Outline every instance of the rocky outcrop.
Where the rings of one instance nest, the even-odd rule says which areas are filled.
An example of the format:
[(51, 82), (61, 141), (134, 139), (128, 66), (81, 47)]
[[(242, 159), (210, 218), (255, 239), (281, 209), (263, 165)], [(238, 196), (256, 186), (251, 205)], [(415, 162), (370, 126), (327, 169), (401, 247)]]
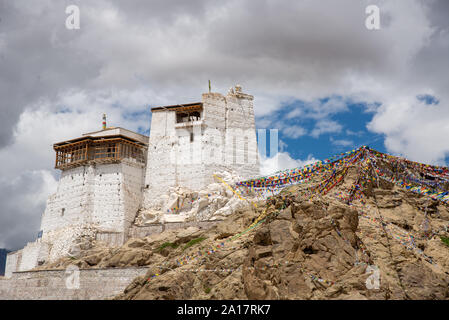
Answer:
[(226, 172), (215, 172), (215, 182), (209, 185), (203, 190), (194, 190), (178, 187), (172, 187), (168, 189), (166, 194), (162, 195), (150, 208), (141, 209), (138, 214), (135, 220), (135, 225), (140, 226), (144, 226), (158, 223), (173, 222), (196, 221), (205, 221), (220, 220), (236, 211), (245, 208), (248, 203), (236, 197), (235, 198), (233, 193), (222, 181), (232, 184), (241, 178)]
[[(374, 189), (376, 200), (369, 198), (365, 207), (382, 217), (382, 223), (370, 221), (357, 205), (349, 206), (328, 197), (311, 200), (296, 195), (297, 190), (292, 188), (284, 192), (268, 205), (267, 212), (273, 212), (272, 216), (251, 233), (245, 234), (235, 240), (231, 246), (208, 256), (201, 262), (193, 261), (186, 265), (178, 266), (171, 261), (171, 268), (159, 272), (156, 264), (152, 264), (146, 276), (136, 280), (117, 298), (126, 299), (358, 299), (449, 299), (449, 277), (448, 270), (449, 247), (441, 241), (437, 234), (425, 239), (415, 238), (416, 248), (407, 247), (398, 236), (401, 232), (419, 233), (422, 213), (420, 209), (424, 199), (397, 189), (385, 193), (380, 189)], [(247, 211), (238, 213), (207, 233), (211, 242), (220, 231), (227, 230), (222, 235), (227, 236), (233, 228), (236, 233), (248, 227), (256, 216), (256, 212)], [(430, 229), (443, 233), (439, 227), (448, 223), (448, 209), (443, 206), (437, 206), (438, 216), (430, 218)], [(173, 251), (165, 261), (178, 257), (180, 252)], [(432, 264), (428, 262), (427, 257), (431, 257)], [(382, 203), (376, 207), (375, 202)]]
[(266, 201), (257, 202), (257, 206), (247, 206), (227, 216), (225, 220), (207, 230), (191, 228), (180, 231), (168, 231), (140, 239), (130, 239), (123, 247), (111, 249), (95, 247), (84, 251), (75, 259), (63, 259), (50, 267), (64, 268), (71, 263), (84, 268), (113, 268), (129, 266), (148, 266), (147, 275), (136, 278), (116, 299), (361, 299), (365, 300), (380, 299), (449, 299), (449, 247), (442, 239), (448, 236), (449, 211), (447, 206), (417, 194), (408, 192), (389, 183), (369, 184), (363, 185), (361, 197), (351, 202), (340, 199), (337, 195), (348, 191), (356, 178), (358, 170), (348, 170), (347, 176), (329, 194), (316, 194), (312, 197), (307, 191), (308, 185), (302, 185), (286, 188), (278, 195)]

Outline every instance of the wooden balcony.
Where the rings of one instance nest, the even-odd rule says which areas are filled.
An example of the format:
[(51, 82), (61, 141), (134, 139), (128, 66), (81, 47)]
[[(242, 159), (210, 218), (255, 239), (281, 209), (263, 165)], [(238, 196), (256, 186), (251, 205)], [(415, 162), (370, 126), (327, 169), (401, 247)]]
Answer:
[(97, 138), (87, 137), (56, 144), (53, 147), (56, 153), (55, 168), (62, 170), (79, 166), (95, 163), (114, 163), (126, 160), (137, 163), (145, 164), (146, 160), (146, 145), (129, 139), (127, 137), (120, 137)]

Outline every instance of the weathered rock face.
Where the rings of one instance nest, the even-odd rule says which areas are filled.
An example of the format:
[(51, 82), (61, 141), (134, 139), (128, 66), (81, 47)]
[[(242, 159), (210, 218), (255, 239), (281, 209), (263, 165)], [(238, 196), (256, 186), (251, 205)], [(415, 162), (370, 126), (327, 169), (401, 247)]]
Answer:
[[(449, 299), (449, 247), (439, 237), (448, 237), (449, 210), (446, 206), (405, 191), (387, 183), (378, 185), (367, 185), (363, 190), (363, 198), (348, 205), (333, 194), (322, 195), (311, 198), (298, 186), (287, 188), (279, 195), (265, 202), (257, 202), (257, 207), (238, 211), (230, 215), (222, 222), (207, 230), (189, 228), (181, 232), (168, 231), (142, 239), (130, 239), (122, 248), (111, 249), (95, 247), (85, 251), (75, 260), (71, 259), (62, 260), (51, 267), (62, 268), (71, 263), (86, 268), (138, 266), (148, 266), (147, 275), (135, 279), (117, 299)], [(348, 177), (337, 186), (336, 191), (346, 191), (355, 175), (349, 171)], [(259, 221), (259, 216), (266, 217)]]
[[(358, 223), (358, 216), (356, 211), (348, 207), (336, 204), (324, 206), (320, 202), (304, 201), (292, 205), (280, 212), (276, 219), (257, 231), (254, 236), (254, 245), (250, 248), (248, 257), (245, 262), (243, 277), (247, 296), (251, 299), (294, 299), (335, 298), (342, 295), (367, 291), (364, 274), (366, 267), (356, 264), (360, 240), (356, 234)], [(368, 262), (371, 257), (367, 256)]]
[[(421, 253), (409, 249), (397, 239), (394, 228), (399, 221), (408, 226), (404, 231), (418, 229), (421, 200), (414, 195), (395, 190), (383, 193), (382, 189), (374, 189), (376, 201), (368, 197), (368, 202), (374, 202), (367, 206), (383, 217), (383, 222), (377, 225), (370, 223), (368, 219), (361, 216), (357, 206), (349, 206), (326, 197), (311, 201), (304, 197), (295, 196), (295, 190), (288, 191), (270, 203), (266, 212), (278, 212), (254, 231), (238, 238), (230, 251), (226, 248), (208, 256), (202, 263), (193, 262), (183, 266), (172, 265), (176, 269), (163, 271), (161, 275), (151, 278), (157, 272), (157, 268), (150, 268), (146, 278), (137, 279), (119, 298), (126, 299), (318, 299), (449, 299), (449, 283), (448, 266), (449, 248), (437, 237), (420, 241), (425, 242), (423, 254), (432, 257), (434, 264), (428, 263)], [(248, 227), (256, 213), (247, 211), (235, 215), (207, 234), (212, 235), (223, 229), (236, 232), (240, 222)], [(433, 231), (446, 222), (447, 208), (439, 206), (439, 216), (429, 223)], [(275, 207), (282, 208), (287, 203), (287, 208), (276, 211)], [(374, 201), (382, 204), (375, 207)]]

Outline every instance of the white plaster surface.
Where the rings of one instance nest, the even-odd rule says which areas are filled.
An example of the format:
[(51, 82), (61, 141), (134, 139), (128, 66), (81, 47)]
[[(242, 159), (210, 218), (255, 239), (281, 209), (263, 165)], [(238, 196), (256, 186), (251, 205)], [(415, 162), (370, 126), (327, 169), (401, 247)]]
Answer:
[(12, 252), (7, 255), (7, 257), (5, 269), (5, 278), (9, 278), (11, 277), (13, 272), (14, 272), (19, 269), (18, 268), (20, 264), (22, 251), (21, 250), (13, 252)]
[(169, 109), (160, 109), (153, 111), (147, 161), (144, 198), (144, 208), (149, 209), (159, 206), (160, 200), (170, 187), (181, 187), (193, 190), (201, 190), (213, 182), (213, 173), (217, 171), (226, 171), (240, 176), (245, 179), (259, 174), (259, 164), (253, 104), (253, 96), (242, 93), (240, 88), (236, 88), (225, 96), (218, 93), (206, 93), (202, 95), (203, 110), (201, 120), (188, 123), (176, 124), (176, 111)]
[(112, 268), (110, 269), (84, 269), (79, 270), (79, 288), (72, 288), (67, 286), (67, 279), (74, 273), (68, 273), (64, 270), (54, 270), (38, 271), (18, 272), (14, 273), (10, 279), (0, 279), (0, 300), (24, 300), (28, 299), (37, 300), (78, 300), (101, 299), (109, 299), (123, 292), (126, 287), (138, 276), (143, 276), (147, 273), (147, 268)]
[(50, 196), (41, 222), (42, 238), (30, 243), (20, 251), (20, 261), (17, 262), (19, 255), (10, 255), (7, 260), (9, 276), (12, 272), (31, 270), (39, 264), (48, 261), (54, 261), (61, 257), (71, 253), (81, 240), (89, 241), (96, 239), (96, 233), (114, 233), (119, 234), (112, 241), (105, 241), (111, 245), (120, 245), (125, 242), (128, 230), (134, 219), (142, 201), (142, 190), (144, 178), (144, 165), (122, 160), (122, 163), (101, 164), (81, 166), (62, 171), (56, 193)]

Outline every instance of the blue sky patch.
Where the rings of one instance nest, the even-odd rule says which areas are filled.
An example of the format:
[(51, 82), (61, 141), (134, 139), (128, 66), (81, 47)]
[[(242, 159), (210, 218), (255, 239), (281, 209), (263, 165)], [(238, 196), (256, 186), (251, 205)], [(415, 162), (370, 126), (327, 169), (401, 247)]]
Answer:
[(440, 102), (439, 101), (435, 96), (428, 94), (420, 94), (422, 95), (417, 95), (416, 98), (420, 101), (425, 103), (429, 105), (433, 104), (436, 105)]
[[(122, 115), (125, 120), (136, 121), (142, 121), (143, 118), (145, 123), (150, 124), (151, 118), (151, 113), (146, 109), (144, 110), (131, 112), (127, 111), (122, 113)], [(137, 129), (137, 132), (144, 135), (149, 135), (150, 131), (149, 125), (148, 127), (139, 126)]]
[[(279, 129), (280, 145), (287, 145), (282, 151), (287, 151), (294, 159), (305, 159), (310, 156), (319, 159), (323, 159), (329, 156), (366, 145), (382, 152), (386, 151), (384, 144), (384, 136), (369, 131), (366, 127), (373, 117), (372, 109), (373, 105), (363, 102), (355, 102), (336, 95), (309, 103), (302, 101), (296, 101), (287, 105), (267, 116), (256, 118), (256, 128)], [(267, 149), (269, 149), (269, 139), (267, 139)], [(377, 102), (374, 107), (380, 106)]]

